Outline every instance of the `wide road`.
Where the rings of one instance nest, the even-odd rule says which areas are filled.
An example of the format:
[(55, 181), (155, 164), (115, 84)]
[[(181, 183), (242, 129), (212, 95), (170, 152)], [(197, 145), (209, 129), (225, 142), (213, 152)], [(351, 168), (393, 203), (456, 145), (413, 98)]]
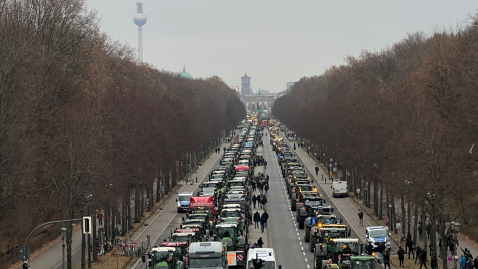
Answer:
[[(313, 253), (309, 251), (308, 247), (309, 243), (303, 240), (305, 230), (299, 230), (296, 221), (296, 212), (290, 211), (290, 204), (277, 160), (277, 157), (270, 144), (270, 136), (269, 135), (263, 137), (264, 147), (263, 155), (268, 164), (266, 172), (270, 177), (269, 203), (268, 207), (270, 226), (269, 235), (272, 247), (275, 249), (278, 264), (285, 268), (313, 268), (314, 258)], [(347, 222), (347, 218), (342, 215), (336, 208), (333, 201), (325, 192), (316, 181), (315, 185), (326, 201), (326, 204), (331, 206), (335, 209), (333, 214)], [(357, 232), (352, 228), (351, 238), (358, 238)], [(312, 175), (309, 170), (305, 167), (307, 174)]]

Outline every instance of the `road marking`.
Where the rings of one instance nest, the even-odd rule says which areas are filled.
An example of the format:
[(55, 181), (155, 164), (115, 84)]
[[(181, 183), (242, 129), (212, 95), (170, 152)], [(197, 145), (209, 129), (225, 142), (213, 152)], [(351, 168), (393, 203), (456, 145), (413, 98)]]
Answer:
[(302, 242), (300, 240), (300, 245), (302, 245)]
[(307, 263), (307, 267), (310, 268), (308, 264)]
[(308, 262), (307, 258), (305, 258), (305, 261)]
[(301, 247), (302, 251), (304, 250), (303, 247)]
[(303, 252), (304, 257), (305, 256), (305, 252)]
[(297, 227), (296, 230), (297, 231), (298, 231)]
[[(300, 236), (298, 232), (297, 235)], [(300, 238), (300, 237), (299, 238)]]

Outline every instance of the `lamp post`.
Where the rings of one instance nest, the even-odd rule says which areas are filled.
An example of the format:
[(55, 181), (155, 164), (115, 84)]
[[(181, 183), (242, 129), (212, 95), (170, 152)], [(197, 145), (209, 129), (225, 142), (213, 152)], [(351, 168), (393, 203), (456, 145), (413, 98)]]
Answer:
[(64, 260), (65, 262), (65, 241), (64, 241), (67, 229), (66, 228), (64, 224), (63, 224), (61, 229), (62, 241), (62, 269), (66, 268), (65, 267)]
[(458, 222), (452, 221), (450, 224), (451, 229), (454, 236), (453, 240), (454, 246), (454, 268), (458, 268), (458, 264), (457, 245), (457, 236), (460, 229), (460, 223)]

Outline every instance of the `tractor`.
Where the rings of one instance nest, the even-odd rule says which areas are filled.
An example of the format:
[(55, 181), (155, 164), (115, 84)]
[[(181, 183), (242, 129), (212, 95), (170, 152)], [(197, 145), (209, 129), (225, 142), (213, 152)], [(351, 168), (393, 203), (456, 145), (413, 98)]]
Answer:
[[(305, 219), (305, 231), (304, 240), (305, 242), (309, 242), (310, 238), (311, 229), (318, 227), (320, 228), (324, 226), (322, 225), (339, 224), (343, 224), (343, 223), (342, 219), (338, 218), (334, 215), (329, 214), (333, 212), (333, 208), (329, 207), (323, 207), (320, 209), (316, 209), (316, 215)], [(322, 211), (320, 214), (320, 210)]]
[(247, 242), (247, 235), (243, 229), (239, 228), (237, 224), (217, 224), (216, 227), (216, 233), (214, 237), (215, 241), (225, 242), (227, 245), (227, 251), (243, 250)]
[(309, 240), (309, 250), (314, 253), (317, 244), (325, 244), (326, 247), (333, 239), (344, 238), (348, 238), (351, 234), (351, 229), (344, 224), (335, 224), (327, 225), (319, 223), (318, 227), (315, 227), (311, 230)]
[(350, 238), (342, 238), (336, 239), (330, 238), (328, 243), (317, 244), (314, 254), (314, 268), (317, 269), (326, 268), (330, 258), (332, 261), (332, 263), (337, 264), (339, 268), (346, 269), (351, 269), (351, 257), (359, 255), (361, 247), (359, 243), (357, 238), (354, 239)]
[(152, 251), (151, 259), (148, 264), (148, 268), (154, 268), (175, 269), (184, 269), (184, 262), (178, 259), (178, 253), (175, 247), (154, 247)]

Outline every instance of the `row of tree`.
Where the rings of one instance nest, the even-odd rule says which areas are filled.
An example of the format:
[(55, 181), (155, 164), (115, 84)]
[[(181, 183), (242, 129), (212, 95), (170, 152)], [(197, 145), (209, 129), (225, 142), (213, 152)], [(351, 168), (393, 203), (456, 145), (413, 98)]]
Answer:
[[(36, 226), (50, 220), (76, 218), (85, 214), (88, 206), (94, 209), (109, 209), (111, 214), (134, 199), (140, 207), (134, 216), (138, 218), (142, 213), (143, 193), (155, 198), (153, 187), (158, 177), (165, 193), (187, 172), (186, 163), (213, 148), (223, 130), (231, 130), (246, 114), (245, 108), (235, 92), (217, 77), (202, 79), (185, 79), (174, 73), (159, 70), (137, 62), (135, 52), (132, 48), (112, 41), (99, 31), (97, 14), (87, 11), (84, 0), (0, 0), (0, 237), (4, 243), (0, 247), (0, 254), (4, 254), (22, 244), (29, 232)], [(71, 253), (71, 226), (68, 226), (67, 249)], [(15, 251), (15, 259), (19, 259), (19, 254)], [(3, 258), (2, 267), (8, 265)], [(68, 269), (72, 261), (68, 258)]]
[[(443, 241), (442, 245), (447, 246), (445, 222), (456, 219), (462, 222), (463, 231), (478, 241), (476, 226), (478, 219), (477, 196), (478, 144), (478, 37), (478, 19), (474, 17), (467, 26), (451, 31), (441, 31), (428, 35), (421, 33), (410, 34), (404, 39), (389, 47), (378, 52), (363, 51), (359, 57), (347, 57), (344, 65), (331, 67), (323, 75), (301, 79), (287, 94), (276, 100), (271, 113), (314, 146), (321, 162), (340, 161), (347, 170), (349, 190), (364, 189), (366, 184), (375, 190), (372, 198), (369, 193), (365, 200), (372, 200), (376, 215), (382, 218), (382, 204), (385, 199), (393, 206), (390, 218), (395, 219), (395, 201), (401, 200), (402, 220), (411, 220), (410, 211), (415, 212), (415, 227), (417, 227), (418, 213), (421, 207), (423, 224), (427, 215), (432, 225), (432, 234), (438, 231)], [(401, 225), (405, 236), (410, 230), (408, 225)], [(436, 246), (435, 237), (431, 236), (432, 246)], [(410, 208), (406, 217), (405, 203)], [(447, 255), (442, 255), (445, 267)], [(416, 230), (410, 232), (416, 237)]]

